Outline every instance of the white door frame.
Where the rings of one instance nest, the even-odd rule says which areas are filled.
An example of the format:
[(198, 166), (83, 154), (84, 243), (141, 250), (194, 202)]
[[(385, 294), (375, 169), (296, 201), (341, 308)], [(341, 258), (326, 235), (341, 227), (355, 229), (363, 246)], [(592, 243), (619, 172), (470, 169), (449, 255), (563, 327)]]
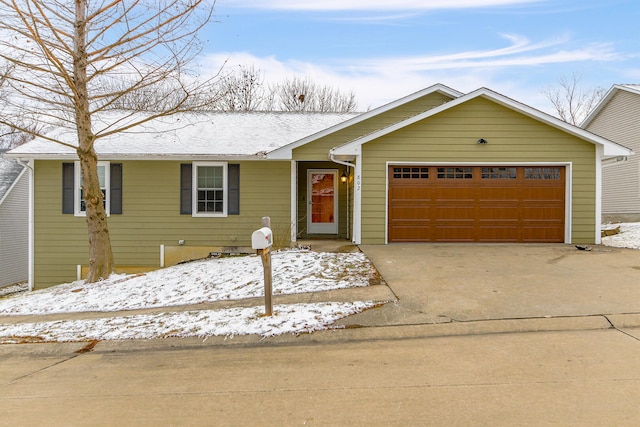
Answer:
[[(338, 234), (338, 211), (339, 204), (338, 169), (307, 169), (307, 230), (308, 234)], [(334, 204), (333, 223), (319, 224), (313, 224), (312, 219), (312, 184), (311, 175), (320, 173), (333, 175)]]

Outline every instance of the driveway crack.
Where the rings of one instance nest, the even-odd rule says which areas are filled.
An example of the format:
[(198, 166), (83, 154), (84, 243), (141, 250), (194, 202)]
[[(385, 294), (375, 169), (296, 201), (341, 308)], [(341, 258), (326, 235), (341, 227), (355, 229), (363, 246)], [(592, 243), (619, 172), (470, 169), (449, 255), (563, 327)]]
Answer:
[(56, 361), (56, 362), (33, 371), (27, 373), (17, 377), (7, 382), (0, 385), (0, 388), (12, 385), (24, 379), (45, 371), (57, 366), (75, 359), (79, 356), (88, 352), (91, 352), (94, 348), (99, 342), (99, 340), (92, 340), (83, 347), (75, 351), (64, 359)]
[(611, 320), (607, 315), (603, 315), (603, 316), (611, 326), (611, 328), (637, 341), (640, 341), (640, 337), (638, 337), (617, 327)]

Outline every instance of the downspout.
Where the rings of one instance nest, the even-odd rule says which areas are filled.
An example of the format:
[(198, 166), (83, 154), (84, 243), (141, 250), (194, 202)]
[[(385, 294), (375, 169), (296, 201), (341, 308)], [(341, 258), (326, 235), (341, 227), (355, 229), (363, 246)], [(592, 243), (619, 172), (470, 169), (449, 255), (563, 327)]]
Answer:
[[(349, 195), (350, 197), (349, 187), (350, 183), (348, 181), (347, 186), (347, 239), (350, 239), (350, 222)], [(349, 167), (356, 169), (354, 164), (336, 159), (333, 152), (332, 148), (329, 153), (330, 158), (332, 162)]]
[(15, 160), (29, 171), (29, 177), (28, 184), (29, 182), (28, 195), (29, 200), (28, 213), (28, 281), (29, 291), (33, 291), (34, 283), (34, 168), (28, 162), (26, 163), (20, 159)]
[(602, 173), (604, 152), (604, 148), (601, 144), (596, 146), (595, 177), (596, 190), (595, 217), (595, 236), (594, 240), (595, 244), (601, 244), (602, 228), (602, 199), (603, 195), (602, 188)]

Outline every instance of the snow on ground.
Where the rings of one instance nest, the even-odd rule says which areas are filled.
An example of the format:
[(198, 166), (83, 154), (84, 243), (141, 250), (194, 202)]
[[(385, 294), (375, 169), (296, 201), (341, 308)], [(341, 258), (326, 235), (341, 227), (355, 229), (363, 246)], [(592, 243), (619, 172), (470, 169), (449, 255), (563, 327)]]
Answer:
[(195, 336), (205, 338), (211, 336), (228, 336), (256, 334), (266, 337), (288, 333), (299, 334), (330, 328), (335, 321), (349, 315), (358, 313), (373, 306), (373, 302), (327, 303), (277, 305), (273, 307), (272, 316), (264, 316), (264, 307), (236, 308), (221, 310), (204, 310), (115, 317), (99, 319), (69, 320), (0, 326), (0, 343), (17, 343), (27, 341), (51, 341), (63, 342), (69, 341), (140, 339)]
[[(0, 315), (20, 315), (99, 311), (103, 312), (161, 307), (168, 308), (165, 313), (127, 316), (114, 316), (102, 319), (67, 320), (33, 323), (0, 325), (0, 343), (31, 341), (69, 341), (158, 338), (173, 336), (179, 337), (194, 336), (200, 337), (257, 334), (267, 337), (287, 333), (305, 333), (330, 328), (336, 320), (374, 306), (374, 302), (327, 303), (276, 305), (272, 317), (263, 316), (264, 306), (218, 310), (172, 311), (168, 307), (263, 296), (263, 272), (260, 258), (256, 256), (246, 256), (198, 261), (139, 275), (114, 275), (107, 280), (92, 284), (78, 281), (34, 292), (20, 292), (0, 297)], [(367, 286), (375, 270), (363, 253), (321, 253), (299, 250), (273, 252), (272, 259), (274, 294), (291, 294), (352, 287)], [(620, 234), (602, 238), (602, 245), (640, 249), (640, 223), (607, 224), (604, 228), (620, 227)]]
[(620, 226), (620, 233), (602, 238), (602, 244), (608, 246), (627, 248), (640, 249), (640, 223), (618, 223), (614, 224), (606, 224), (602, 229), (612, 229)]
[[(264, 291), (262, 263), (260, 257), (254, 255), (228, 258), (210, 259), (188, 263), (139, 275), (113, 275), (107, 280), (91, 284), (78, 281), (21, 295), (17, 297), (0, 301), (0, 315), (43, 314), (88, 311), (116, 311), (193, 304), (226, 300), (232, 300), (262, 296)], [(367, 286), (374, 271), (371, 262), (361, 253), (319, 253), (307, 251), (292, 250), (272, 253), (273, 295), (322, 291), (343, 288)]]
[[(24, 293), (0, 299), (0, 315), (46, 314), (91, 311), (113, 311), (176, 306), (263, 296), (264, 288), (262, 262), (257, 255), (203, 260), (138, 275), (114, 275), (107, 280), (91, 284), (78, 281), (37, 291)], [(280, 305), (274, 308), (274, 317), (259, 316), (264, 312), (264, 306), (242, 309), (208, 310), (173, 312), (151, 315), (115, 316), (107, 319), (47, 322), (9, 325), (0, 325), (0, 342), (15, 342), (17, 337), (29, 337), (33, 340), (54, 341), (149, 338), (172, 336), (200, 336), (257, 334), (268, 336), (286, 333), (299, 333), (328, 328), (338, 319), (373, 306), (371, 302)], [(367, 286), (375, 273), (374, 267), (362, 253), (321, 253), (298, 250), (276, 252), (272, 253), (273, 295), (324, 291), (332, 289)]]
[(19, 293), (27, 291), (29, 287), (27, 282), (13, 285), (6, 286), (4, 287), (0, 287), (0, 298), (13, 294)]

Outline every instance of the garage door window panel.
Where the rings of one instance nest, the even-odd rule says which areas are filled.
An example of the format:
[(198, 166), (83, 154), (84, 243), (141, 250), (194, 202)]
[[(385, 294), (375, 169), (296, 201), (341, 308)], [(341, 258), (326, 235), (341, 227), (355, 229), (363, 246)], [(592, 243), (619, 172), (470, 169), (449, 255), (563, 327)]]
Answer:
[(535, 168), (525, 168), (525, 179), (530, 180), (561, 180), (561, 168), (552, 167), (537, 167)]
[(513, 167), (483, 167), (481, 171), (481, 178), (484, 180), (513, 180), (517, 179), (517, 168)]
[(473, 168), (469, 167), (437, 167), (437, 179), (453, 179), (455, 180), (460, 179), (473, 179)]
[(411, 179), (419, 179), (424, 180), (429, 178), (429, 167), (394, 167), (393, 170), (393, 175), (392, 175), (394, 179), (404, 179), (402, 180)]

